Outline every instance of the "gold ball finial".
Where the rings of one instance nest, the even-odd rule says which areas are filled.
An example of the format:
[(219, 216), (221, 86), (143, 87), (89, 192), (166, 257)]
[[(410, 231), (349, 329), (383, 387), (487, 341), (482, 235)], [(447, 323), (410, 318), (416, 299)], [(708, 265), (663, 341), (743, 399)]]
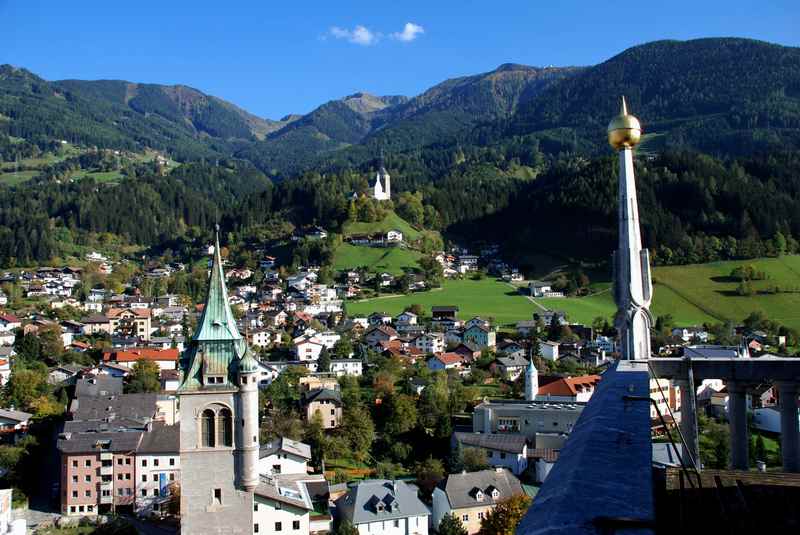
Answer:
[(639, 120), (632, 115), (628, 114), (627, 108), (624, 96), (622, 98), (620, 114), (613, 119), (609, 124), (608, 129), (608, 140), (610, 145), (616, 150), (620, 150), (624, 148), (632, 148), (640, 142), (641, 134), (641, 126)]

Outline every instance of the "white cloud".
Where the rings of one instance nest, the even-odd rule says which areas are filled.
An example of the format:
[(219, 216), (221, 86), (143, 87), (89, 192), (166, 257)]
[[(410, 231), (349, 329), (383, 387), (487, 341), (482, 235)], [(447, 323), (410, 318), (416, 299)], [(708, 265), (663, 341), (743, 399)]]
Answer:
[(337, 39), (344, 39), (351, 43), (363, 46), (369, 46), (377, 43), (381, 36), (380, 34), (372, 31), (362, 25), (357, 25), (351, 30), (335, 26), (331, 27), (329, 31), (329, 35)]
[(391, 37), (394, 39), (405, 42), (410, 42), (414, 40), (421, 34), (425, 32), (424, 28), (420, 25), (411, 22), (407, 22), (403, 28), (402, 32), (396, 32), (391, 34)]

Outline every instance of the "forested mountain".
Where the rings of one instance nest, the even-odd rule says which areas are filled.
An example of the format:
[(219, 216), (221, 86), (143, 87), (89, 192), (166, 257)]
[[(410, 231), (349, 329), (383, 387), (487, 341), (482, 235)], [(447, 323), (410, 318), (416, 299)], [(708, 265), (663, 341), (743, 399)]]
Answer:
[(760, 150), (800, 146), (800, 49), (751, 40), (714, 38), (688, 41), (659, 41), (631, 48), (597, 66), (587, 69), (548, 88), (537, 98), (522, 104), (513, 122), (512, 132), (528, 134), (549, 129), (568, 128), (586, 141), (591, 148), (605, 150), (605, 127), (618, 110), (620, 95), (625, 95), (631, 110), (642, 119), (646, 133), (656, 134), (645, 142), (646, 148), (687, 147), (714, 153), (747, 153)]

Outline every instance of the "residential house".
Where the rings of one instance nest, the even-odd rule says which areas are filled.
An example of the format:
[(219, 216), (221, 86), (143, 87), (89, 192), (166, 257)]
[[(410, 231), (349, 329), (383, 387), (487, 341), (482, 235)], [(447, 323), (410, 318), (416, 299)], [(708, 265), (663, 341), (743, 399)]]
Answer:
[(389, 325), (392, 321), (392, 316), (384, 312), (372, 312), (367, 318), (369, 326), (375, 326), (383, 324)]
[(294, 343), (294, 353), (297, 360), (304, 361), (317, 361), (323, 348), (325, 347), (321, 341), (314, 337), (308, 337), (304, 336)]
[(432, 323), (445, 329), (452, 329), (460, 326), (460, 321), (456, 318), (459, 310), (458, 306), (432, 306), (431, 313)]
[(525, 436), (519, 434), (501, 433), (496, 434), (485, 433), (455, 432), (451, 440), (453, 448), (458, 443), (462, 449), (475, 448), (484, 452), (489, 465), (510, 470), (514, 475), (521, 475), (527, 467), (527, 440)]
[(442, 518), (447, 514), (451, 514), (460, 520), (469, 535), (475, 535), (480, 530), (481, 522), (494, 508), (499, 501), (507, 499), (515, 495), (523, 495), (524, 491), (518, 478), (506, 469), (499, 468), (487, 470), (449, 475), (434, 490), (432, 498), (433, 503), (432, 512), (432, 526), (437, 529)]
[(364, 339), (369, 346), (374, 347), (378, 347), (381, 342), (387, 342), (398, 338), (398, 334), (396, 330), (390, 326), (381, 324), (370, 328), (364, 335)]
[[(294, 534), (305, 535), (312, 532), (311, 512), (316, 508), (312, 498), (319, 494), (313, 489), (318, 486), (328, 487), (323, 475), (290, 474), (281, 474), (272, 476), (261, 475), (259, 485), (254, 489), (253, 520), (252, 533), (274, 535)], [(327, 523), (329, 529), (329, 519)]]
[(321, 416), (323, 428), (326, 429), (338, 428), (341, 424), (343, 406), (340, 392), (335, 390), (325, 389), (318, 389), (304, 392), (301, 401), (306, 421), (310, 422), (318, 412)]
[(476, 324), (474, 324), (465, 330), (462, 336), (462, 340), (466, 343), (474, 344), (476, 346), (480, 348), (494, 348), (496, 344), (496, 332), (485, 326)]
[(529, 361), (525, 356), (515, 355), (507, 356), (497, 357), (494, 362), (490, 365), (490, 370), (494, 373), (499, 373), (511, 381), (515, 381), (528, 365)]
[(331, 359), (330, 368), (330, 373), (335, 374), (336, 377), (345, 376), (345, 375), (359, 377), (363, 374), (363, 362), (359, 359), (348, 358), (350, 359)]
[(706, 330), (699, 327), (685, 327), (681, 328), (673, 328), (671, 332), (672, 336), (680, 339), (685, 342), (695, 342), (706, 343), (708, 342), (709, 334)]
[(597, 385), (601, 381), (601, 376), (597, 375), (586, 375), (574, 377), (558, 377), (548, 381), (540, 377), (538, 383), (538, 388), (536, 400), (545, 400), (549, 399), (565, 401), (588, 402), (594, 392)]
[[(273, 336), (276, 334), (267, 329), (259, 329), (247, 332), (248, 343), (252, 346), (262, 348), (269, 347), (273, 342)], [(277, 336), (275, 336), (276, 340)]]
[(395, 319), (395, 325), (418, 325), (418, 316), (414, 313), (410, 311), (404, 311), (398, 315)]
[(414, 346), (422, 352), (426, 354), (434, 354), (443, 352), (445, 347), (444, 334), (436, 332), (430, 332), (416, 337), (413, 342)]
[(22, 324), (20, 319), (15, 316), (15, 315), (7, 313), (0, 313), (0, 332), (4, 332), (9, 333), (21, 327)]
[(434, 355), (427, 360), (427, 365), (430, 370), (434, 371), (454, 369), (461, 370), (465, 367), (464, 359), (459, 353), (449, 353), (445, 352)]
[(518, 342), (511, 340), (505, 339), (498, 344), (497, 347), (498, 352), (513, 357), (526, 357), (526, 350), (524, 346)]
[(168, 369), (172, 370), (177, 369), (177, 364), (179, 356), (179, 352), (177, 348), (162, 349), (148, 348), (132, 348), (127, 350), (107, 350), (103, 352), (102, 361), (106, 363), (116, 364), (131, 369), (136, 361), (143, 360), (153, 362), (157, 364), (162, 371)]
[(308, 463), (311, 459), (311, 448), (308, 444), (283, 437), (278, 437), (265, 444), (260, 445), (258, 468), (258, 473), (262, 475), (295, 474), (307, 475), (308, 471)]
[(386, 242), (391, 243), (397, 243), (402, 242), (404, 237), (401, 231), (396, 229), (392, 229), (387, 232), (385, 236)]
[(476, 316), (472, 318), (464, 323), (464, 328), (467, 329), (474, 326), (480, 326), (489, 329), (490, 327), (490, 322), (481, 318)]
[(283, 310), (279, 310), (275, 311), (270, 311), (265, 314), (265, 322), (268, 326), (277, 328), (285, 325), (288, 318), (288, 314)]
[(365, 480), (351, 486), (346, 494), (335, 501), (336, 509), (340, 519), (349, 521), (358, 531), (360, 535), (427, 535), (430, 512), (417, 495), (417, 489), (400, 480)]
[(151, 331), (151, 313), (150, 309), (128, 309), (112, 308), (106, 314), (109, 319), (112, 334), (119, 334), (123, 336), (129, 336), (138, 337), (146, 341), (149, 340)]
[(33, 415), (26, 412), (9, 409), (0, 409), (0, 438), (4, 442), (16, 443), (18, 439), (22, 438), (27, 433), (29, 422)]
[(559, 343), (551, 341), (540, 341), (539, 344), (541, 354), (544, 359), (554, 362), (559, 359)]

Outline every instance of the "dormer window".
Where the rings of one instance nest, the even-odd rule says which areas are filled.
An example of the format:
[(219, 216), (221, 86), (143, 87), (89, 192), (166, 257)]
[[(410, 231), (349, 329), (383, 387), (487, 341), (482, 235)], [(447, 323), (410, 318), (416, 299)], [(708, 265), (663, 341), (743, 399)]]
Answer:
[(496, 501), (499, 497), (499, 492), (497, 489), (493, 489), (491, 493), (492, 498)]
[(475, 497), (477, 501), (483, 501), (484, 497), (483, 491), (479, 490), (475, 493)]
[(206, 383), (210, 385), (219, 385), (223, 384), (224, 381), (223, 376), (206, 376)]

